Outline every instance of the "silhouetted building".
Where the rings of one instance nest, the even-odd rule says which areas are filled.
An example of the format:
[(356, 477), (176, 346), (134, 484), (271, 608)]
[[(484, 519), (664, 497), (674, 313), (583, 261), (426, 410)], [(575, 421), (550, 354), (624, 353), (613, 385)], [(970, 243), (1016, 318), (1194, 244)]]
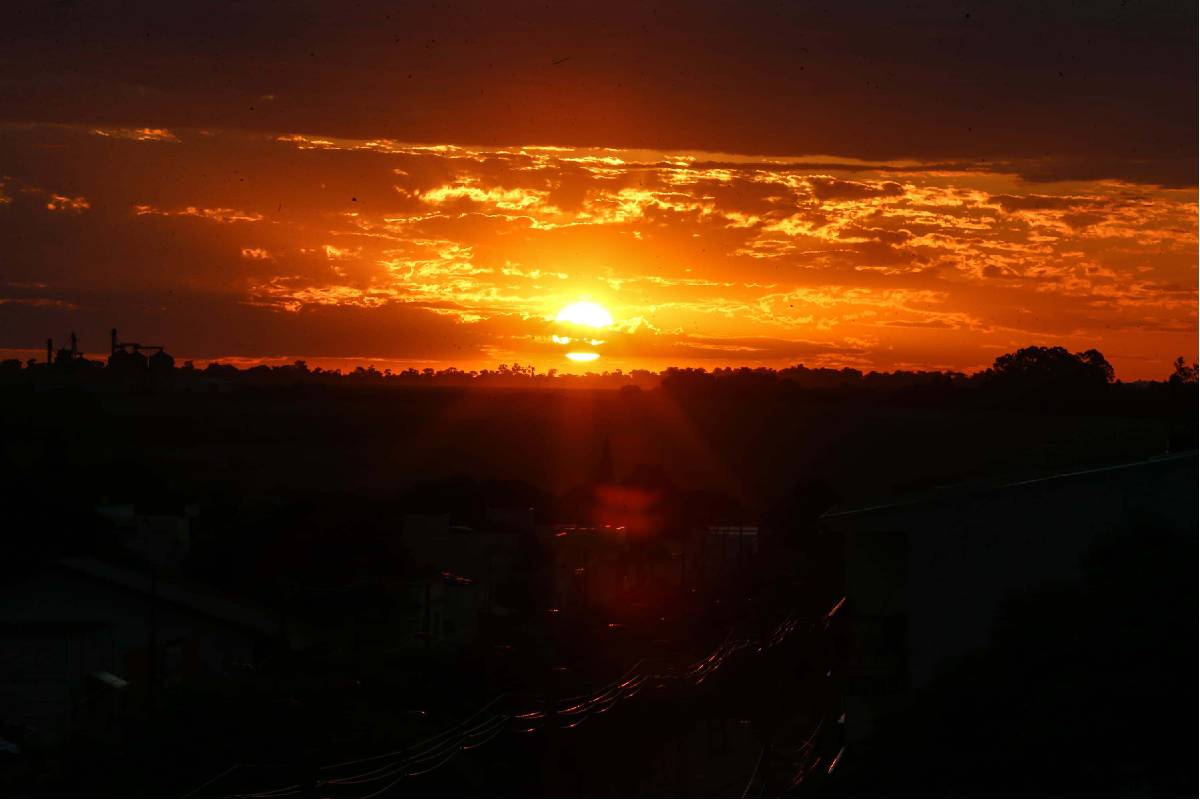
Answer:
[(129, 504), (99, 506), (96, 512), (113, 523), (119, 543), (126, 549), (138, 555), (157, 566), (177, 566), (187, 555), (191, 547), (190, 524), (196, 512), (195, 506), (188, 506), (182, 515), (138, 513), (134, 506)]
[(80, 362), (83, 358), (82, 354), (78, 351), (78, 341), (75, 333), (71, 332), (69, 336), (70, 346), (53, 351), (53, 340), (47, 339), (47, 352), (48, 364), (50, 361), (50, 354), (54, 351), (53, 365), (58, 368), (69, 368), (74, 366)]
[(501, 513), (497, 518), (508, 525), (480, 530), (466, 525), (450, 525), (450, 514), (427, 513), (405, 515), (401, 540), (420, 578), (412, 586), (412, 600), (418, 610), (412, 618), (409, 631), (417, 641), (462, 645), (472, 642), (479, 633), (481, 615), (507, 613), (495, 600), (496, 587), (509, 578), (520, 541), (527, 535), (520, 528), (528, 521), (523, 514)]
[(835, 509), (820, 517), (825, 533), (843, 538), (846, 598), (849, 637), (847, 706), (850, 734), (865, 737), (878, 716), (903, 707), (911, 690), (928, 685), (967, 656), (990, 645), (993, 629), (1010, 600), (1056, 584), (1081, 582), (1085, 558), (1102, 537), (1152, 524), (1183, 536), (1196, 536), (1197, 456), (1193, 453), (982, 487), (954, 487), (861, 508)]
[[(110, 330), (110, 354), (108, 364), (109, 368), (131, 374), (141, 373), (149, 369), (157, 373), (168, 372), (174, 368), (174, 358), (164, 351), (161, 345), (148, 345), (135, 342), (119, 342), (117, 328)], [(150, 352), (148, 357), (143, 351)]]
[(540, 535), (551, 553), (553, 597), (553, 607), (596, 606), (617, 598), (628, 589), (630, 579), (628, 539), (624, 528), (569, 523), (550, 526), (542, 530)]
[(732, 566), (744, 567), (749, 565), (758, 554), (760, 541), (760, 528), (756, 525), (744, 525), (723, 524), (708, 526), (695, 532), (694, 537), (699, 542), (696, 547), (701, 557), (706, 561), (723, 567)]
[(174, 368), (174, 358), (163, 350), (159, 349), (150, 356), (148, 360), (148, 365), (151, 370), (159, 372), (168, 372)]
[(32, 739), (53, 742), (75, 733), (105, 729), (113, 736), (122, 714), (157, 704), (162, 693), (186, 684), (215, 690), (246, 673), (270, 647), (284, 640), (284, 629), (277, 615), (195, 585), (92, 558), (69, 558), (0, 586), (0, 719), (32, 731)]
[(488, 599), (492, 586), (445, 569), (418, 581), (413, 587), (419, 607), (417, 614), (410, 618), (409, 632), (412, 636), (411, 642), (458, 647), (470, 644), (479, 637), (482, 616), (491, 612)]
[(121, 349), (110, 354), (108, 362), (108, 368), (116, 371), (132, 373), (139, 373), (145, 371), (148, 367), (148, 359), (138, 350), (127, 350)]

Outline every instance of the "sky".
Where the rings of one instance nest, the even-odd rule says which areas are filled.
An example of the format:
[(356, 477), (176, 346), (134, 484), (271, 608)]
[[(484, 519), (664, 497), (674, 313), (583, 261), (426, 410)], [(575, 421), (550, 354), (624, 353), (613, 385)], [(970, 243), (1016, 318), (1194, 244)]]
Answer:
[(1102, 350), (1124, 379), (1166, 377), (1175, 355), (1195, 358), (1197, 331), (1197, 11), (1188, 4), (1121, 3), (577, 4), (232, 4), (216, 15), (208, 4), (56, 2), (21, 6), (0, 33), (0, 356), (31, 353), (74, 330), (87, 352), (102, 353), (113, 325), (124, 339), (164, 345), (179, 359), (276, 362), (300, 359), (327, 366), (494, 368), (500, 362), (579, 372), (553, 337), (578, 334), (553, 320), (572, 301), (596, 301), (615, 318), (587, 369), (790, 365), (977, 370), (1019, 346), (1043, 343)]

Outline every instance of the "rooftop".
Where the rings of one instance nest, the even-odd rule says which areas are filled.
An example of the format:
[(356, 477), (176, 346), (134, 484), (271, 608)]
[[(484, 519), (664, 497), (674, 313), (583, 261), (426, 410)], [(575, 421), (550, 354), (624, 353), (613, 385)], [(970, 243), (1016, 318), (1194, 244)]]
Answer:
[(980, 496), (1003, 492), (1017, 492), (1024, 489), (1061, 482), (1079, 481), (1104, 475), (1131, 471), (1167, 468), (1197, 462), (1197, 450), (1167, 454), (1137, 461), (1075, 469), (1017, 480), (997, 480), (973, 481), (937, 487), (931, 490), (902, 496), (886, 501), (851, 507), (835, 507), (820, 516), (819, 520), (828, 521), (949, 502), (959, 502)]

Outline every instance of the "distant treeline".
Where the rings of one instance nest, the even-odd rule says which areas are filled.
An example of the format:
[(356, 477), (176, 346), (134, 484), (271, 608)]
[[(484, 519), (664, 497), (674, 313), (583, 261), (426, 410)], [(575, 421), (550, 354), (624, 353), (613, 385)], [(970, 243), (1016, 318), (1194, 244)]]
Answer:
[[(311, 368), (302, 360), (279, 366), (260, 365), (244, 368), (216, 361), (198, 369), (190, 360), (178, 368), (166, 353), (147, 359), (118, 351), (106, 364), (61, 350), (53, 363), (12, 359), (0, 361), (0, 384), (30, 383), (119, 385), (136, 384), (165, 388), (218, 390), (240, 386), (281, 387), (300, 385), (485, 387), (502, 388), (663, 388), (671, 392), (723, 385), (750, 388), (777, 384), (810, 389), (878, 389), (882, 390), (941, 389), (984, 386), (1017, 392), (1048, 391), (1071, 394), (1097, 390), (1116, 382), (1114, 369), (1095, 348), (1074, 354), (1062, 347), (1030, 346), (998, 357), (991, 368), (970, 374), (953, 371), (863, 371), (849, 367), (838, 369), (797, 365), (781, 369), (765, 367), (668, 368), (660, 372), (646, 370), (590, 372), (583, 374), (561, 373), (554, 369), (539, 373), (534, 366), (502, 364), (495, 369), (472, 370), (423, 368), (397, 371), (360, 366), (349, 372)], [(1173, 385), (1196, 384), (1198, 367), (1179, 356), (1163, 382)]]

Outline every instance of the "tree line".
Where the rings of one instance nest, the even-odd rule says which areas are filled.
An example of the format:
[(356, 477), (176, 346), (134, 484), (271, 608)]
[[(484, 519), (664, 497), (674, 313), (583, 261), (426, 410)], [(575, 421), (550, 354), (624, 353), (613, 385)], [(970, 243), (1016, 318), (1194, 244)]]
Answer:
[[(51, 364), (13, 359), (0, 361), (0, 381), (11, 383), (42, 378), (73, 378), (75, 382), (123, 380), (216, 388), (238, 386), (285, 386), (303, 384), (398, 386), (607, 388), (664, 389), (677, 392), (709, 386), (735, 385), (744, 388), (780, 384), (811, 389), (951, 389), (961, 387), (985, 387), (1005, 393), (1049, 392), (1063, 394), (1092, 393), (1118, 381), (1106, 357), (1095, 348), (1073, 353), (1063, 347), (1028, 346), (997, 357), (990, 368), (973, 373), (932, 370), (863, 371), (855, 368), (810, 367), (800, 364), (780, 369), (768, 367), (671, 367), (658, 372), (643, 369), (594, 372), (579, 374), (537, 370), (534, 365), (502, 364), (495, 369), (463, 370), (453, 367), (397, 370), (360, 366), (348, 371), (310, 367), (303, 359), (287, 365), (257, 365), (246, 368), (216, 361), (199, 368), (191, 360), (179, 365), (111, 358), (108, 363), (79, 357), (60, 358)], [(1179, 356), (1163, 382), (1175, 387), (1197, 384), (1197, 365)]]

